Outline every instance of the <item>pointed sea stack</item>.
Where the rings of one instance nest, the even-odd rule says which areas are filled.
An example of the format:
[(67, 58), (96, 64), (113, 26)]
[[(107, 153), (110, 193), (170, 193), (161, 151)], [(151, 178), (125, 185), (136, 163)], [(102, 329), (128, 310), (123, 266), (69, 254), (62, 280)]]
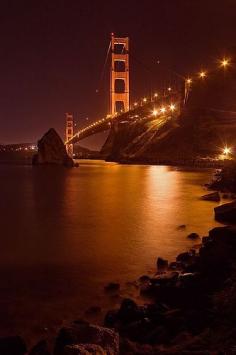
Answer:
[(65, 145), (55, 129), (52, 128), (48, 130), (38, 142), (38, 153), (34, 155), (32, 161), (32, 165), (56, 165), (68, 167), (74, 167), (74, 162), (72, 158), (68, 156)]

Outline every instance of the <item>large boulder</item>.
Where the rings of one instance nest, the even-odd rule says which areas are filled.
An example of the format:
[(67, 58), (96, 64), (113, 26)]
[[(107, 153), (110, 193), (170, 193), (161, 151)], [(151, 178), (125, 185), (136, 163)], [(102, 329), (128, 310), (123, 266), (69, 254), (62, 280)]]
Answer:
[(100, 346), (104, 350), (107, 355), (119, 355), (119, 335), (114, 331), (110, 329), (90, 324), (90, 323), (82, 321), (77, 321), (72, 323), (72, 324), (61, 329), (57, 337), (54, 351), (54, 355), (62, 355), (67, 354), (69, 350), (72, 351), (68, 354), (75, 352), (79, 349), (65, 349), (67, 345), (73, 345), (90, 344), (91, 348), (91, 344)]
[(214, 210), (215, 212), (215, 216), (216, 220), (223, 222), (235, 224), (236, 222), (236, 201), (230, 203), (224, 204), (215, 208)]
[(38, 142), (38, 153), (33, 156), (32, 165), (59, 165), (69, 167), (73, 167), (74, 163), (72, 158), (68, 156), (65, 145), (55, 129), (51, 128), (48, 132), (46, 132), (42, 138)]

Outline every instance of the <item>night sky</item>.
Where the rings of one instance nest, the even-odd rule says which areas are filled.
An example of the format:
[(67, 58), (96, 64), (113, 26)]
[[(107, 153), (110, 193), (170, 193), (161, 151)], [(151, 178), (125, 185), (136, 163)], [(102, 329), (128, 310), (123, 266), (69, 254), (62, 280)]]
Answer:
[[(131, 65), (130, 69), (131, 81), (131, 95), (133, 99), (148, 93), (159, 85), (165, 66), (182, 74), (187, 74), (198, 69), (208, 63), (213, 63), (236, 44), (236, 0), (154, 0), (119, 1), (87, 0), (62, 1), (58, 0), (2, 1), (0, 8), (0, 143), (35, 142), (49, 128), (54, 126), (63, 137), (65, 112), (73, 113), (76, 121), (80, 127), (108, 112), (108, 65), (102, 78), (102, 70), (112, 30), (118, 36), (130, 36)], [(93, 148), (98, 147), (105, 135), (92, 137), (83, 144)]]

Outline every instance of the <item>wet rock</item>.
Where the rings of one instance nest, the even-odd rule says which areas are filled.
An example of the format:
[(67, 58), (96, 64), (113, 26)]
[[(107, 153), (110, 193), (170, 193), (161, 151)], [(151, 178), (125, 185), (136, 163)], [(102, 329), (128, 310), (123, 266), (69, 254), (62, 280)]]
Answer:
[(64, 350), (67, 345), (88, 344), (92, 344), (101, 346), (108, 354), (119, 355), (119, 335), (114, 331), (110, 329), (90, 324), (88, 322), (80, 321), (76, 321), (70, 325), (61, 329), (56, 339), (55, 347), (54, 351), (54, 355), (64, 355)]
[(30, 355), (50, 355), (51, 353), (49, 351), (47, 342), (44, 340), (41, 341), (33, 347), (29, 354)]
[(217, 202), (219, 202), (221, 198), (220, 199), (220, 195), (219, 192), (212, 192), (214, 193), (210, 193), (205, 195), (200, 198), (203, 200)]
[(176, 261), (179, 262), (186, 263), (184, 262), (189, 262), (191, 260), (192, 256), (192, 254), (188, 252), (182, 252), (184, 253), (180, 253), (176, 258)]
[(32, 164), (35, 165), (59, 165), (67, 167), (73, 167), (74, 165), (73, 159), (68, 156), (65, 146), (62, 140), (55, 130), (52, 128), (47, 131), (42, 138), (38, 142), (38, 153), (33, 157)]
[(181, 262), (171, 262), (169, 265), (169, 270), (181, 270), (183, 266)]
[(26, 345), (24, 341), (21, 337), (17, 336), (8, 336), (10, 337), (6, 337), (0, 338), (0, 354), (3, 355), (22, 355), (26, 354), (27, 350)]
[(120, 284), (118, 283), (111, 282), (104, 287), (105, 291), (109, 292), (114, 291), (118, 291), (120, 288)]
[(146, 275), (142, 275), (139, 279), (140, 282), (143, 283), (150, 282), (151, 277), (150, 279), (150, 277)]
[(163, 274), (159, 275), (158, 275), (151, 279), (151, 283), (154, 284), (165, 285), (173, 283), (178, 279), (179, 273), (177, 271), (173, 271), (171, 272), (167, 272)]
[(64, 355), (109, 355), (111, 354), (112, 355), (112, 353), (108, 353), (105, 349), (98, 345), (92, 344), (79, 344), (75, 345), (70, 345), (65, 347)]
[(121, 336), (124, 336), (128, 338), (133, 341), (141, 342), (142, 343), (146, 337), (149, 332), (151, 331), (153, 326), (148, 318), (143, 318), (143, 319), (131, 322), (124, 325), (119, 329)]
[(168, 260), (166, 260), (160, 257), (158, 257), (157, 262), (157, 270), (160, 271), (166, 270), (168, 267)]
[(122, 301), (118, 314), (119, 319), (123, 322), (130, 322), (138, 320), (141, 318), (142, 318), (142, 311), (141, 307), (138, 307), (138, 306), (132, 299), (126, 298)]
[(196, 233), (192, 233), (188, 235), (187, 238), (192, 240), (199, 239), (200, 238), (198, 234)]
[(111, 327), (116, 328), (116, 323), (119, 322), (119, 316), (118, 318), (119, 311), (117, 310), (110, 310), (106, 313), (104, 321), (104, 326), (107, 327)]
[(230, 223), (235, 224), (236, 222), (236, 201), (229, 203), (219, 206), (214, 209), (215, 213), (215, 219), (222, 222)]
[(184, 223), (183, 225), (179, 225), (177, 228), (177, 230), (182, 230), (186, 229), (186, 225)]

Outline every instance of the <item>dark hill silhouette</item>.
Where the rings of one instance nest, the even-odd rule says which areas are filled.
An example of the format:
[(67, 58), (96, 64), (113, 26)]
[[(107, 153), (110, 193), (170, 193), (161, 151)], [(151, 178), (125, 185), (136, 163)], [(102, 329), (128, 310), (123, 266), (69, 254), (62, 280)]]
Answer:
[(109, 160), (137, 162), (166, 163), (191, 163), (195, 161), (212, 160), (219, 156), (224, 146), (227, 145), (236, 148), (236, 70), (233, 65), (226, 69), (220, 68), (212, 72), (209, 72), (207, 78), (193, 80), (192, 89), (189, 96), (189, 100), (178, 118), (173, 119), (157, 127), (148, 125), (146, 121), (137, 124), (129, 123), (126, 125), (118, 125), (117, 129), (112, 129), (104, 146), (101, 152), (106, 152)]

